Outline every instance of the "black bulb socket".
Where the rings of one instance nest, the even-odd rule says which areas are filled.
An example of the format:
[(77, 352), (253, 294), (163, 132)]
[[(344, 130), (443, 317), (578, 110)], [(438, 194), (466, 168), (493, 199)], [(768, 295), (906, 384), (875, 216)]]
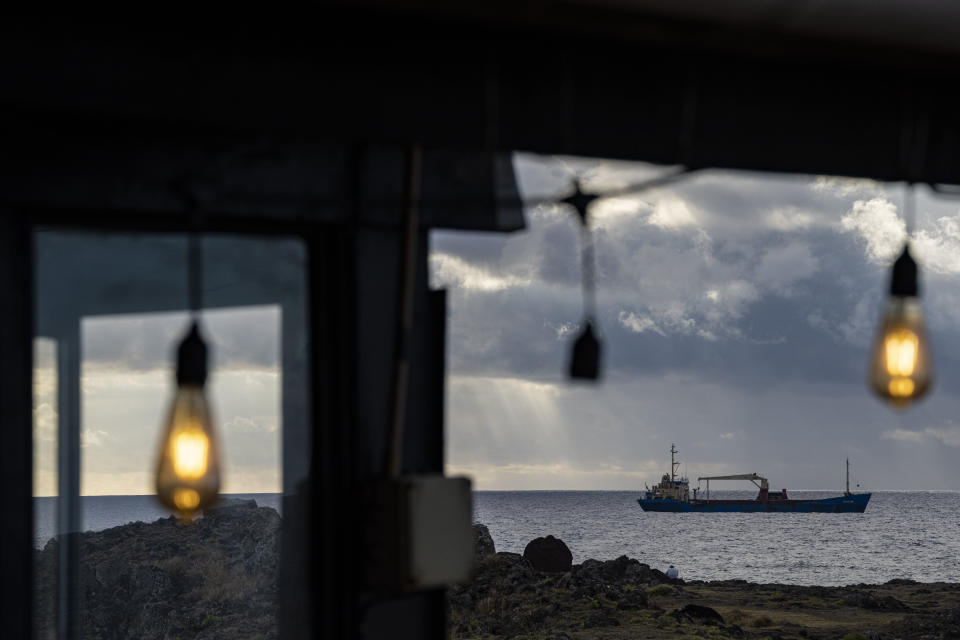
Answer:
[(900, 297), (915, 297), (919, 295), (918, 278), (918, 268), (916, 263), (910, 254), (908, 245), (905, 245), (901, 254), (894, 263), (892, 273), (890, 288), (890, 295)]
[(569, 371), (570, 377), (576, 379), (597, 380), (600, 376), (601, 345), (594, 332), (591, 321), (587, 320), (583, 330), (574, 343)]
[(178, 386), (204, 386), (207, 376), (207, 347), (199, 332), (198, 324), (194, 321), (189, 331), (178, 347), (176, 376)]

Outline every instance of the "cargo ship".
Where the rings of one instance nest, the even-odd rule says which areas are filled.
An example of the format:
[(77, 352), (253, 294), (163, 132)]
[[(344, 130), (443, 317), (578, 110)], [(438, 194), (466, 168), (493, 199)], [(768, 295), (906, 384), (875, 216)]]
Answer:
[[(677, 449), (671, 443), (671, 472), (664, 475), (659, 483), (647, 488), (643, 497), (636, 500), (644, 511), (665, 512), (762, 512), (863, 513), (870, 499), (872, 493), (851, 493), (849, 485), (849, 458), (846, 462), (846, 491), (840, 496), (818, 499), (790, 499), (786, 490), (770, 492), (768, 479), (755, 473), (697, 478), (699, 482), (706, 481), (705, 497), (699, 497), (700, 487), (694, 488), (691, 493), (688, 478), (677, 475), (676, 471), (680, 463), (675, 460)], [(717, 481), (739, 480), (752, 482), (760, 491), (754, 499), (709, 499), (710, 480)]]

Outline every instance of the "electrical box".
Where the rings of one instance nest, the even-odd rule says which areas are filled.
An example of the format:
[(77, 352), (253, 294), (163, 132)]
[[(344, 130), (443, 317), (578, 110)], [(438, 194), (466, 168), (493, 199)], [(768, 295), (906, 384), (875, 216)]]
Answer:
[(472, 496), (470, 479), (463, 477), (447, 477), (436, 475), (404, 476), (403, 478), (382, 482), (374, 488), (368, 513), (367, 546), (368, 553), (367, 576), (370, 587), (383, 590), (408, 592), (470, 581), (472, 575), (474, 547), (472, 521)]

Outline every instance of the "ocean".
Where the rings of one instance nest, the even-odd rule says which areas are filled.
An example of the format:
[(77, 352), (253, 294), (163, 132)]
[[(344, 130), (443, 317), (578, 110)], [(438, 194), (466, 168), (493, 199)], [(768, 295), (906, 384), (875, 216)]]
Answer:
[[(488, 526), (498, 551), (521, 552), (531, 539), (549, 534), (562, 539), (571, 549), (575, 564), (589, 558), (608, 560), (624, 554), (661, 570), (674, 563), (684, 579), (744, 579), (752, 582), (834, 586), (861, 583), (882, 583), (897, 577), (927, 582), (960, 582), (960, 492), (875, 492), (864, 514), (680, 514), (643, 512), (636, 503), (637, 491), (480, 491), (474, 493), (475, 520)], [(150, 522), (170, 515), (150, 496), (95, 496), (82, 498), (84, 530), (101, 530), (134, 521)], [(55, 532), (55, 498), (35, 498), (35, 546), (42, 547)], [(227, 497), (252, 498), (259, 504), (280, 510), (280, 494), (241, 494)], [(752, 491), (711, 491), (715, 498), (751, 498)], [(838, 494), (834, 492), (792, 492), (791, 498), (820, 498)]]
[[(644, 513), (636, 502), (641, 493), (626, 491), (481, 491), (474, 494), (475, 520), (488, 526), (498, 551), (522, 552), (529, 540), (550, 534), (563, 540), (569, 546), (576, 564), (588, 558), (606, 560), (625, 555), (664, 571), (671, 563), (679, 568), (682, 579), (744, 579), (752, 582), (834, 586), (862, 583), (882, 583), (898, 577), (927, 582), (960, 582), (960, 492), (875, 492), (864, 514)], [(755, 491), (711, 491), (711, 498), (754, 498)], [(790, 498), (822, 498), (839, 494), (825, 491), (791, 491)]]

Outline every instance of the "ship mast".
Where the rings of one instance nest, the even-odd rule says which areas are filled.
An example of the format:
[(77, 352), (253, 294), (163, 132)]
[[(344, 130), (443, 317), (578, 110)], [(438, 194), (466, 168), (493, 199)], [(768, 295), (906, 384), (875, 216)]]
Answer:
[(676, 472), (676, 468), (681, 464), (675, 461), (674, 456), (679, 451), (675, 449), (675, 445), (673, 442), (671, 445), (671, 482), (675, 481)]
[(849, 458), (846, 458), (846, 488), (845, 495), (849, 496), (850, 495), (851, 495), (850, 491), (849, 480)]

